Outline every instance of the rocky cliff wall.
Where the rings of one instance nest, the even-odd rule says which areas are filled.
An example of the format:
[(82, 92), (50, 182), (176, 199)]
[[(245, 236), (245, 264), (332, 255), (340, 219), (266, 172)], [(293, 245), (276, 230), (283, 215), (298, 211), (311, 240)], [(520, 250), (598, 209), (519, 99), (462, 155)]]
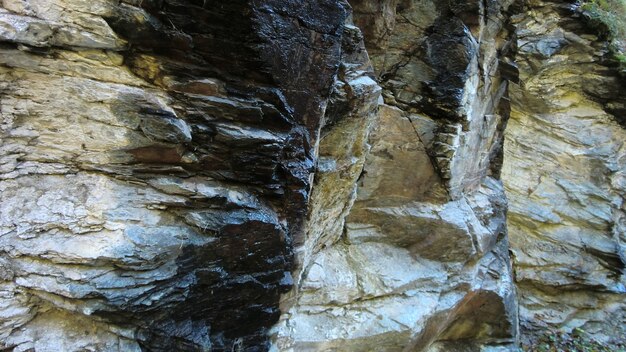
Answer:
[(546, 328), (581, 327), (607, 342), (624, 334), (624, 162), (625, 90), (602, 38), (588, 26), (568, 1), (380, 0), (214, 0), (0, 0), (0, 347), (12, 351), (326, 351), (515, 351), (520, 337), (530, 342)]
[(624, 111), (626, 97), (625, 80), (618, 74), (616, 62), (612, 61), (606, 39), (598, 36), (598, 31), (587, 26), (574, 4), (561, 1), (532, 2), (526, 10), (512, 18), (512, 24), (516, 29), (517, 62), (519, 66), (520, 84), (511, 86), (512, 112), (506, 132), (505, 154), (502, 175), (509, 200), (509, 230), (519, 296), (522, 329), (530, 340), (548, 327), (569, 330), (579, 327), (603, 341), (625, 340), (626, 298), (624, 268), (626, 263), (625, 228), (626, 161)]
[(317, 0), (301, 5), (299, 1), (98, 1), (64, 0), (38, 1), (4, 0), (0, 9), (0, 110), (2, 114), (0, 240), (1, 285), (0, 338), (2, 347), (13, 351), (266, 350), (267, 331), (279, 317), (279, 296), (292, 286), (293, 243), (301, 242), (320, 127), (342, 54), (342, 40), (348, 5), (339, 1)]
[(274, 333), (275, 349), (299, 351), (339, 350), (346, 351), (460, 350), (486, 348), (505, 350), (515, 345), (517, 336), (517, 308), (509, 258), (505, 221), (506, 201), (499, 175), (504, 125), (508, 116), (507, 83), (500, 72), (500, 61), (505, 60), (510, 34), (505, 26), (509, 2), (365, 1), (352, 1), (354, 23), (363, 30), (364, 41), (377, 79), (383, 89), (377, 117), (372, 125), (367, 147), (370, 153), (363, 153), (362, 131), (370, 122), (363, 119), (359, 128), (344, 128), (355, 124), (350, 119), (328, 127), (328, 134), (322, 134), (319, 163), (307, 225), (309, 236), (304, 247), (302, 264), (296, 272), (294, 290), (284, 298), (283, 316)]

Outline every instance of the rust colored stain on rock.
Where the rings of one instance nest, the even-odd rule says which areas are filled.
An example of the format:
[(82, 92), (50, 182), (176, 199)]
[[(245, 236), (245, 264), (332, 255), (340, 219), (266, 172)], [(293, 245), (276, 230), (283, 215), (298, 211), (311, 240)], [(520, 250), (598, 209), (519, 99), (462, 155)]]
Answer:
[(163, 164), (161, 163), (173, 164), (182, 162), (182, 158), (181, 154), (177, 148), (173, 148), (156, 146), (149, 146), (147, 147), (142, 147), (134, 149), (127, 151), (133, 156), (136, 161), (146, 163), (156, 163)]

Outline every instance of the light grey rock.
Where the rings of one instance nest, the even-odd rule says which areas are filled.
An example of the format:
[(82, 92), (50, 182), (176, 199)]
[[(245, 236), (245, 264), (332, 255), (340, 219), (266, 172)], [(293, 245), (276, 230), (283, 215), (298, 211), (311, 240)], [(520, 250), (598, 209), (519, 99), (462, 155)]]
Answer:
[[(533, 4), (530, 11), (514, 20), (518, 34), (520, 85), (512, 86), (512, 114), (506, 132), (505, 156), (502, 174), (510, 204), (508, 223), (517, 282), (520, 292), (520, 314), (525, 340), (534, 340), (546, 327), (568, 331), (579, 327), (604, 342), (623, 340), (626, 303), (624, 269), (626, 262), (626, 248), (624, 244), (624, 202), (626, 189), (622, 181), (626, 172), (626, 157), (624, 146), (626, 131), (604, 105), (604, 99), (612, 99), (612, 95), (623, 96), (617, 73), (602, 65), (602, 55), (606, 54), (606, 42), (586, 33), (582, 21), (568, 18), (573, 15), (555, 4)], [(593, 82), (604, 82), (598, 92)]]
[(16, 351), (329, 351), (516, 351), (521, 333), (527, 343), (545, 328), (582, 328), (605, 342), (623, 335), (626, 253), (626, 168), (623, 83), (606, 63), (606, 44), (586, 29), (565, 2), (374, 0), (328, 1), (322, 0), (195, 1), (87, 0), (0, 0), (0, 348)]
[[(345, 119), (332, 125), (331, 132), (322, 136), (318, 168), (303, 250), (295, 252), (301, 265), (296, 269), (294, 290), (283, 297), (282, 317), (272, 331), (274, 351), (393, 351), (462, 350), (459, 346), (488, 349), (506, 345), (506, 350), (514, 350), (517, 336), (517, 305), (506, 236), (506, 201), (502, 184), (491, 172), (499, 169), (497, 156), (502, 140), (503, 117), (499, 112), (500, 99), (506, 95), (506, 85), (498, 76), (495, 43), (507, 35), (497, 21), (502, 5), (491, 8), (496, 17), (488, 18), (477, 7), (475, 15), (483, 21), (477, 26), (484, 34), (474, 36), (457, 17), (444, 11), (435, 2), (353, 1), (355, 24), (363, 29), (365, 43), (383, 90), (384, 101), (380, 105), (368, 141), (367, 153), (351, 154), (352, 160), (346, 163), (346, 153), (354, 151), (353, 136), (361, 129), (346, 129)], [(434, 101), (427, 102), (425, 85), (447, 70), (459, 80), (460, 89), (442, 98), (452, 100), (451, 116), (442, 116), (442, 109)], [(438, 45), (439, 39), (459, 50), (445, 54), (445, 48), (425, 60), (421, 48)], [(450, 21), (466, 40), (457, 44), (456, 34), (446, 33), (444, 28)], [(441, 23), (439, 36), (429, 37), (426, 29), (435, 22)], [(350, 84), (341, 81), (334, 90), (339, 97)], [(455, 65), (454, 59), (468, 56), (467, 65)], [(330, 178), (345, 169), (339, 182)], [(356, 182), (356, 191), (343, 182)], [(330, 114), (340, 109), (330, 104)]]
[[(0, 0), (0, 349), (15, 351), (187, 351), (268, 349), (268, 330), (278, 319), (280, 294), (292, 288), (293, 244), (303, 236), (314, 165), (330, 89), (338, 73), (341, 56), (366, 55), (365, 51), (341, 47), (359, 30), (342, 30), (347, 16), (347, 3), (312, 0), (303, 8), (298, 1), (186, 2), (92, 0)], [(365, 68), (347, 66), (344, 80), (355, 114), (372, 110), (366, 102), (377, 101), (380, 90)], [(369, 120), (354, 116), (354, 127), (367, 120), (355, 137), (355, 154), (363, 152)], [(355, 187), (352, 179), (346, 187)]]

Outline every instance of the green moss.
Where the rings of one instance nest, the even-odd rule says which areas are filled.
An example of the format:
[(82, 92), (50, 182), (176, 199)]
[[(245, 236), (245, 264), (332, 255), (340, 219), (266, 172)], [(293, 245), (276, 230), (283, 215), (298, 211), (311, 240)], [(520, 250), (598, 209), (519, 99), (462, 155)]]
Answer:
[[(618, 45), (623, 46), (626, 39), (626, 0), (588, 0), (582, 2), (581, 7), (580, 7), (584, 14), (586, 16), (590, 19), (592, 23), (601, 28), (604, 27), (607, 35), (612, 40)], [(626, 49), (622, 47), (621, 49)]]
[(605, 34), (611, 42), (611, 49), (614, 58), (618, 63), (621, 71), (626, 70), (626, 0), (583, 0), (580, 7), (583, 13), (589, 20), (591, 24)]

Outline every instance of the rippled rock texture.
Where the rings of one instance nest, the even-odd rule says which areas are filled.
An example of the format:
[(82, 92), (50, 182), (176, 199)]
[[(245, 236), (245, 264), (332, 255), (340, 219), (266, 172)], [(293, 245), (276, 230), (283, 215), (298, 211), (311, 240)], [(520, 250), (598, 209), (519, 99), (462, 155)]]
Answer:
[(531, 338), (546, 327), (566, 329), (581, 328), (603, 341), (626, 341), (626, 295), (624, 271), (626, 264), (626, 202), (626, 130), (624, 125), (626, 93), (625, 84), (609, 54), (606, 41), (584, 23), (569, 2), (537, 2), (511, 20), (516, 29), (520, 83), (511, 87), (512, 115), (507, 128), (503, 175), (510, 205), (509, 216), (509, 230), (519, 295), (521, 324), (527, 338)]
[(605, 341), (622, 337), (625, 316), (625, 130), (626, 94), (603, 39), (587, 26), (569, 1), (459, 0), (109, 0), (0, 0), (0, 350), (21, 351), (515, 351), (521, 335), (527, 342), (547, 327), (570, 329), (579, 326)]
[(356, 36), (354, 28), (345, 28), (349, 5), (335, 0), (291, 1), (212, 1), (4, 0), (0, 9), (0, 100), (2, 142), (0, 148), (0, 279), (0, 345), (13, 351), (262, 350), (267, 349), (267, 330), (279, 319), (279, 295), (291, 288), (292, 244), (301, 241), (320, 129), (335, 77), (340, 69), (344, 36)]

